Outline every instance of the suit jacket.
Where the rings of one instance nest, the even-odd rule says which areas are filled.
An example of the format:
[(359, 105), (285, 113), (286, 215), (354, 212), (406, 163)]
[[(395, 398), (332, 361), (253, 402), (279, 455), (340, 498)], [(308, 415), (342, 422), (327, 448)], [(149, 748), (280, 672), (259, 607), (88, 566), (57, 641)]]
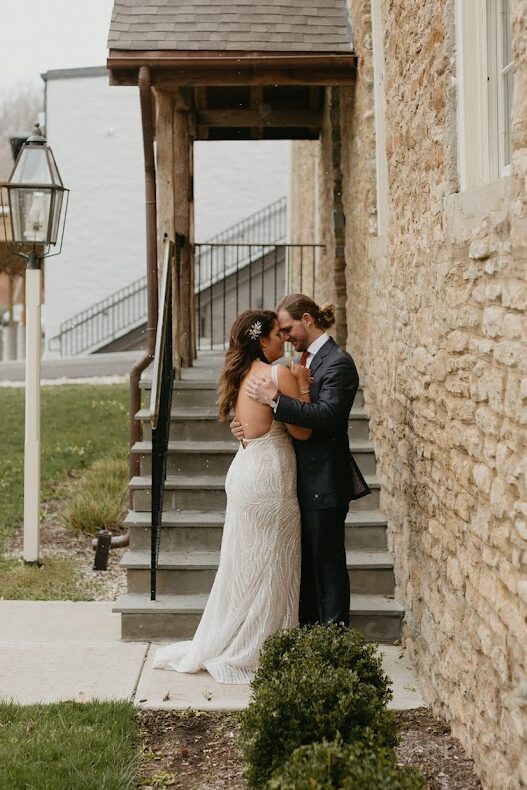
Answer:
[(310, 367), (314, 381), (310, 386), (311, 404), (281, 394), (274, 417), (279, 421), (313, 429), (310, 439), (303, 441), (293, 439), (297, 461), (297, 486), (299, 503), (302, 509), (315, 510), (347, 505), (351, 499), (356, 499), (371, 493), (350, 451), (348, 435), (348, 420), (359, 382), (359, 377), (352, 357), (340, 348), (331, 337), (312, 359)]

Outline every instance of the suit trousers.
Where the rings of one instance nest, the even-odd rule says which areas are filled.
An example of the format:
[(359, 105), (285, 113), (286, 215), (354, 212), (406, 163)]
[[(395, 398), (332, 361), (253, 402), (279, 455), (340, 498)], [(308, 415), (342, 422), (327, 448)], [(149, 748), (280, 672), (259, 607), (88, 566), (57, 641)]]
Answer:
[(299, 615), (300, 625), (319, 623), (338, 622), (349, 626), (350, 588), (345, 549), (345, 520), (349, 507), (348, 503), (346, 506), (319, 510), (301, 510), (301, 542), (302, 556)]

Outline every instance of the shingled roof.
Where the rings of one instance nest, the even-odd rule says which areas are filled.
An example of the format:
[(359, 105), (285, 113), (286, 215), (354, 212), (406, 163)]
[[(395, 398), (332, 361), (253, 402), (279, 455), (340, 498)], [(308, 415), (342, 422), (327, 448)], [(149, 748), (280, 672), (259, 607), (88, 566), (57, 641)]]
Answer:
[(112, 50), (240, 51), (323, 53), (351, 53), (351, 37), (345, 0), (268, 0), (263, 4), (255, 0), (232, 2), (225, 0), (115, 0), (107, 46)]

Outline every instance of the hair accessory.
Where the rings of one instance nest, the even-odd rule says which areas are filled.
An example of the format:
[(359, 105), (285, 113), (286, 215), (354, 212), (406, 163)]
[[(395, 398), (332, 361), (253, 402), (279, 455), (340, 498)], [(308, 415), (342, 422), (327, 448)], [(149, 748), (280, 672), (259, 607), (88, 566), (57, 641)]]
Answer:
[(255, 321), (251, 326), (248, 331), (249, 336), (254, 340), (258, 339), (262, 332), (262, 325), (260, 321)]

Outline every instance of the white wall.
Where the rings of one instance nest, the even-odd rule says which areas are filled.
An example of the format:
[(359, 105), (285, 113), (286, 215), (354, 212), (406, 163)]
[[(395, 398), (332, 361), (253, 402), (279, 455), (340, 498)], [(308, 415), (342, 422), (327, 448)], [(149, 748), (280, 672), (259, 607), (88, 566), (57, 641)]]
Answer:
[(289, 193), (291, 145), (289, 141), (263, 141), (197, 141), (194, 147), (194, 161), (196, 241), (204, 241), (274, 201)]
[(109, 88), (107, 76), (82, 76), (76, 78), (50, 79), (47, 84), (47, 138), (51, 145), (65, 186), (71, 190), (62, 254), (46, 261), (45, 308), (44, 316), (47, 342), (58, 333), (61, 322), (136, 279), (145, 272), (144, 190), (140, 115), (137, 88)]
[[(61, 322), (132, 282), (146, 273), (145, 257), (144, 178), (139, 99), (137, 87), (109, 87), (107, 75), (59, 76), (56, 71), (47, 84), (47, 136), (52, 147), (65, 185), (71, 192), (62, 254), (46, 262), (46, 281), (45, 304), (43, 311), (47, 342), (58, 333)], [(212, 141), (195, 143), (195, 182), (196, 240), (204, 241), (289, 192), (290, 146), (289, 141), (221, 142)]]

